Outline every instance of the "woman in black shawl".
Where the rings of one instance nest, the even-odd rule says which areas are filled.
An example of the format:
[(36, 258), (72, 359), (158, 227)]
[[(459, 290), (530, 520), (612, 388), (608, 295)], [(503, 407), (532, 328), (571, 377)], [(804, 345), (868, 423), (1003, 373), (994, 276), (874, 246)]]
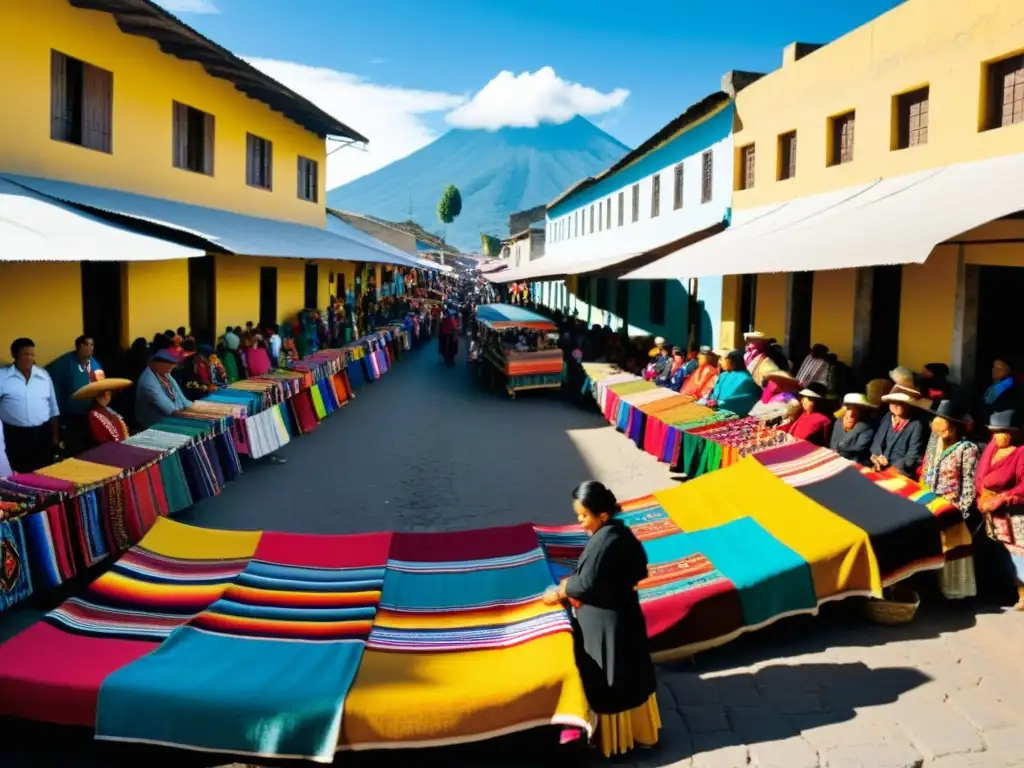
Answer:
[(580, 525), (591, 537), (577, 563), (576, 573), (551, 589), (545, 598), (547, 602), (567, 601), (572, 607), (576, 660), (590, 708), (599, 718), (598, 732), (605, 757), (626, 752), (636, 746), (652, 746), (657, 743), (661, 721), (655, 697), (656, 681), (648, 643), (646, 627), (637, 592), (637, 584), (647, 577), (647, 557), (642, 545), (627, 526), (616, 517), (619, 507), (614, 494), (600, 483), (589, 481), (581, 484), (573, 493), (574, 509)]

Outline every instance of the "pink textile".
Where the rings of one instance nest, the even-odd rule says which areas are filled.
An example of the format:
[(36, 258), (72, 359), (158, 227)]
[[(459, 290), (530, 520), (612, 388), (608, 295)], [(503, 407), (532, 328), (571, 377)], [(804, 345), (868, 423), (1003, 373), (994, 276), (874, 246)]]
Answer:
[(262, 348), (250, 348), (247, 353), (247, 364), (248, 372), (250, 377), (258, 377), (267, 374), (271, 369), (270, 359), (267, 350)]

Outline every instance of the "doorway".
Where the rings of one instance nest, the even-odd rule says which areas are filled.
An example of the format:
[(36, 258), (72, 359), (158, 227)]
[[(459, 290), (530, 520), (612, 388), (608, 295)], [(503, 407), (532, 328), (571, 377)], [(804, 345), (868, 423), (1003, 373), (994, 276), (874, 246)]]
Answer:
[(877, 378), (888, 378), (890, 372), (899, 362), (899, 319), (901, 310), (902, 270), (901, 264), (872, 267), (871, 288), (871, 304), (868, 339), (863, 372), (858, 372), (865, 381)]
[(319, 266), (310, 262), (305, 265), (304, 288), (304, 307), (308, 309), (318, 309), (318, 304)]
[(789, 274), (789, 311), (786, 330), (786, 354), (795, 366), (800, 366), (810, 351), (812, 343), (811, 334), (812, 308), (814, 277), (813, 272), (797, 272)]
[[(83, 315), (82, 320), (83, 333), (94, 338), (96, 358), (109, 366), (113, 366), (119, 361), (122, 351), (122, 316), (121, 283), (123, 266), (121, 262), (81, 262), (81, 282)], [(70, 350), (73, 346), (74, 338), (66, 340)]]
[(260, 267), (259, 319), (260, 326), (264, 328), (277, 323), (277, 267)]
[(741, 276), (740, 285), (740, 335), (754, 331), (754, 321), (756, 313), (757, 275), (746, 274)]
[(983, 392), (992, 382), (991, 369), (993, 361), (998, 357), (1011, 365), (1018, 372), (1024, 364), (1024, 342), (1015, 331), (1019, 326), (1021, 296), (1024, 296), (1024, 268), (979, 266), (975, 357), (974, 388), (976, 392)]
[(189, 330), (200, 343), (212, 344), (217, 335), (215, 325), (215, 257), (209, 255), (188, 260), (189, 310)]

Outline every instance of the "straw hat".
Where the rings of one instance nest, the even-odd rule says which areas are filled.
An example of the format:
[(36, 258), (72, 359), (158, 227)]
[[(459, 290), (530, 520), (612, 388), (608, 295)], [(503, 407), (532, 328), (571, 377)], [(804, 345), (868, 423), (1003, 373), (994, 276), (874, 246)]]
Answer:
[(797, 393), (799, 397), (820, 400), (827, 396), (827, 390), (825, 386), (817, 382), (813, 382)]
[(91, 382), (77, 390), (72, 396), (75, 400), (89, 400), (104, 392), (113, 392), (122, 390), (131, 386), (133, 382), (131, 380), (118, 378), (109, 378)]
[(931, 402), (922, 399), (919, 392), (902, 387), (895, 387), (889, 394), (882, 396), (881, 401), (884, 403), (899, 403), (926, 410), (930, 408)]
[(798, 379), (787, 371), (778, 367), (763, 374), (764, 381), (774, 381), (776, 385), (785, 390), (790, 391), (796, 391), (802, 388)]
[(865, 394), (859, 393), (847, 393), (844, 397), (842, 402), (844, 406), (857, 406), (867, 408), (877, 408), (877, 405), (870, 400)]
[(751, 341), (768, 340), (768, 337), (763, 333), (759, 331), (751, 331), (743, 334), (743, 338), (747, 341)]

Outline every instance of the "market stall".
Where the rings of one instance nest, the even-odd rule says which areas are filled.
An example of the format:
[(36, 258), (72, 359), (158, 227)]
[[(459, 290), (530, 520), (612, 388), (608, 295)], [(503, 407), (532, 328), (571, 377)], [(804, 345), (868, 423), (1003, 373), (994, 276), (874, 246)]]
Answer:
[(480, 336), (481, 358), (485, 366), (502, 377), (509, 396), (514, 398), (517, 391), (536, 389), (556, 389), (562, 386), (563, 353), (557, 346), (557, 328), (549, 319), (519, 307), (506, 304), (488, 304), (477, 307), (476, 314)]

